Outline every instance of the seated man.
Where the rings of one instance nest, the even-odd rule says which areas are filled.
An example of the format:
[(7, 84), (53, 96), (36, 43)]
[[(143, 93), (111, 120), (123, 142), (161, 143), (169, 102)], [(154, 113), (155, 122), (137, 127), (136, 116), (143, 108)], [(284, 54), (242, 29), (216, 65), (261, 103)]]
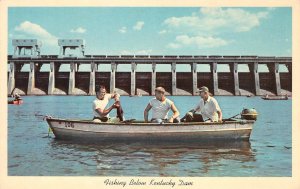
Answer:
[(21, 96), (17, 93), (15, 93), (14, 98), (14, 100), (19, 101), (17, 100), (22, 100)]
[[(177, 123), (181, 120), (178, 119), (179, 115), (179, 112), (176, 107), (172, 101), (165, 97), (165, 89), (162, 87), (157, 87), (155, 90), (155, 98), (151, 99), (144, 111), (144, 118), (145, 122), (148, 122), (148, 113), (151, 108), (152, 108), (152, 117), (151, 122), (158, 123), (168, 122), (173, 123)], [(173, 111), (173, 115), (168, 119), (167, 120), (168, 113), (170, 109)]]
[[(93, 112), (94, 116), (93, 121), (98, 122), (107, 122), (114, 123), (118, 122), (123, 121), (124, 117), (123, 116), (123, 111), (121, 107), (120, 100), (119, 102), (120, 95), (116, 93), (112, 94), (106, 93), (106, 89), (104, 86), (100, 86), (99, 91), (96, 92), (96, 98), (93, 102)], [(113, 109), (116, 108), (117, 110), (117, 117), (109, 117), (109, 114), (112, 109)], [(107, 104), (108, 106), (109, 101), (112, 97), (113, 98), (115, 99), (115, 103), (113, 105), (106, 109)]]
[(210, 95), (209, 90), (207, 87), (203, 86), (199, 90), (201, 98), (199, 104), (193, 109), (188, 112), (181, 120), (181, 121), (190, 122), (205, 122), (209, 121), (214, 122), (221, 122), (222, 120), (222, 112), (218, 104), (217, 100)]

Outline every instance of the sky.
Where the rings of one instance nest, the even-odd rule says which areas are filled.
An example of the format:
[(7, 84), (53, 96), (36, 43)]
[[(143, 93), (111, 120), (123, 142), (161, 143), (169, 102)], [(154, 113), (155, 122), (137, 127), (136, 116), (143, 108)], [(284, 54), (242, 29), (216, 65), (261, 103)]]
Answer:
[(9, 7), (8, 22), (9, 54), (13, 54), (12, 39), (39, 39), (42, 43), (41, 54), (52, 55), (59, 55), (58, 39), (85, 39), (85, 55), (247, 55), (270, 56), (292, 56), (292, 10), (288, 7), (199, 7)]

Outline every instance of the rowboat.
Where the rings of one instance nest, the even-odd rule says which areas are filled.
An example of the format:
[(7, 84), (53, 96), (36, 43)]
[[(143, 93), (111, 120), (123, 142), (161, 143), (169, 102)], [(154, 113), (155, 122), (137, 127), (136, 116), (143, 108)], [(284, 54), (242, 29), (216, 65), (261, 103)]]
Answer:
[(8, 104), (10, 104), (19, 105), (23, 103), (23, 100), (8, 100)]
[(262, 97), (262, 99), (267, 100), (288, 100), (288, 96), (266, 96)]
[(220, 140), (249, 140), (250, 136), (255, 120), (235, 119), (224, 120), (223, 122), (195, 122), (173, 123), (166, 123), (162, 124), (152, 123), (146, 123), (142, 121), (125, 121), (118, 123), (111, 123), (103, 122), (99, 123), (88, 120), (77, 120), (53, 118), (46, 115), (45, 119), (57, 139), (81, 141), (100, 141), (104, 142), (121, 141), (146, 141), (150, 142), (165, 141), (206, 141), (213, 140), (211, 141)]

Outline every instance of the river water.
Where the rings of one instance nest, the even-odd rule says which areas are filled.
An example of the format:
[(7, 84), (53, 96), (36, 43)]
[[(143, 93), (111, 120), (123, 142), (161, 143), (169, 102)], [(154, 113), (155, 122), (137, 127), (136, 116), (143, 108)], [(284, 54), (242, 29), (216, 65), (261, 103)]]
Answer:
[[(237, 176), (241, 177), (256, 176), (292, 176), (292, 100), (265, 101), (258, 97), (230, 97), (220, 96), (216, 97), (222, 109), (225, 119), (241, 112), (243, 108), (254, 108), (260, 113), (254, 128), (249, 142), (228, 142), (224, 143), (216, 142), (205, 143), (151, 144), (140, 143), (83, 144), (56, 140), (52, 133), (48, 136), (48, 126), (41, 115), (50, 115), (54, 117), (84, 119), (90, 119), (92, 115), (92, 102), (95, 97), (89, 96), (25, 96), (23, 105), (8, 105), (8, 175), (29, 176), (72, 176), (76, 175), (81, 176), (185, 176), (208, 177)], [(126, 119), (134, 118), (142, 120), (144, 107), (152, 97), (122, 97), (121, 98)], [(190, 97), (185, 96), (169, 97), (174, 102), (182, 115), (193, 107), (200, 98), (196, 96)]]

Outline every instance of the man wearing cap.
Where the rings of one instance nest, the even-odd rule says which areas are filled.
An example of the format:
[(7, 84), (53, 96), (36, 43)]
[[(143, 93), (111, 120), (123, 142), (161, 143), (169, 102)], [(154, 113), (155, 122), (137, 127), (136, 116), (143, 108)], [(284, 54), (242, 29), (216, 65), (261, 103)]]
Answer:
[(181, 121), (190, 122), (205, 122), (209, 121), (216, 122), (221, 122), (222, 120), (222, 112), (216, 99), (210, 95), (209, 89), (207, 87), (203, 86), (197, 91), (200, 93), (201, 99), (198, 105), (193, 109), (186, 114), (181, 120)]
[[(158, 123), (168, 122), (173, 123), (180, 122), (179, 117), (179, 112), (176, 107), (172, 101), (165, 97), (165, 89), (162, 87), (157, 87), (155, 90), (155, 98), (151, 99), (148, 104), (144, 111), (144, 118), (145, 122), (148, 122), (148, 113), (151, 108), (152, 108), (152, 117), (151, 122)], [(173, 114), (168, 120), (168, 113), (170, 109), (172, 110)]]

